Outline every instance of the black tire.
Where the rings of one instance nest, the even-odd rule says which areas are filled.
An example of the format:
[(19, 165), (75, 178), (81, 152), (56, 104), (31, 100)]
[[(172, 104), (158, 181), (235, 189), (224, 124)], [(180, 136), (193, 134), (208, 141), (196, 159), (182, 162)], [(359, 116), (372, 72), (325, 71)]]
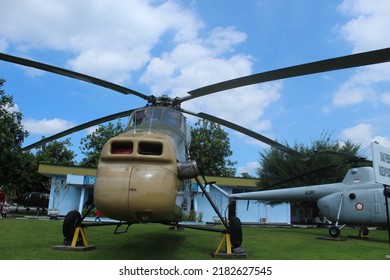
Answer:
[(75, 229), (78, 223), (81, 219), (81, 214), (77, 211), (75, 210), (73, 210), (69, 212), (68, 213), (65, 217), (63, 224), (63, 234), (66, 240), (72, 240), (74, 235)]
[(232, 217), (229, 222), (229, 228), (231, 239), (231, 243), (234, 249), (235, 248), (240, 247), (242, 243), (242, 225), (240, 219), (236, 217)]
[(332, 237), (337, 238), (340, 234), (340, 229), (338, 227), (334, 226), (333, 226), (329, 228), (329, 233)]
[(363, 227), (362, 230), (362, 234), (363, 236), (367, 236), (369, 233), (369, 229), (367, 227)]

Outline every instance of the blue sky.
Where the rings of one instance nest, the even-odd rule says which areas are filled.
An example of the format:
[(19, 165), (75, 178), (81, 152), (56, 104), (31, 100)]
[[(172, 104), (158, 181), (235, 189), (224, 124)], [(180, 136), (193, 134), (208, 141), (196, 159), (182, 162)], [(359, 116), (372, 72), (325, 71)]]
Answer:
[[(255, 73), (390, 46), (390, 0), (334, 0), (324, 1), (300, 0), (160, 1), (97, 1), (2, 0), (0, 12), (0, 52), (16, 55), (84, 73), (114, 82), (146, 94), (180, 96), (185, 96), (186, 92), (208, 84)], [(378, 65), (283, 80), (222, 92), (183, 103), (183, 108), (196, 112), (206, 112), (239, 124), (281, 142), (310, 144), (326, 131), (340, 141), (350, 140), (365, 149), (373, 140), (390, 147), (390, 113), (390, 64)], [(17, 108), (24, 114), (23, 124), (30, 133), (26, 145), (67, 128), (99, 117), (144, 105), (144, 100), (134, 96), (128, 96), (71, 79), (6, 63), (0, 61), (0, 76), (6, 80), (4, 88), (7, 94), (13, 95)], [(238, 171), (254, 174), (259, 160), (259, 153), (267, 146), (227, 129)], [(72, 136), (73, 148), (81, 156), (78, 150), (80, 139), (91, 131), (83, 131)], [(189, 118), (192, 123), (197, 120)]]

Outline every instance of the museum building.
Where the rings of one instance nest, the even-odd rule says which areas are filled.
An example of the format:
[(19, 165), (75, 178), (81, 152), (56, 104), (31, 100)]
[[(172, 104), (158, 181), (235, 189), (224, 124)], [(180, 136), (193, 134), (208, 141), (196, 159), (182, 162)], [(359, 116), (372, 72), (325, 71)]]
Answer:
[[(87, 205), (93, 203), (93, 195), (96, 176), (96, 169), (92, 168), (63, 166), (40, 164), (37, 172), (51, 179), (51, 185), (48, 214), (53, 215), (65, 216), (70, 210), (78, 210), (81, 214)], [(239, 217), (242, 223), (267, 224), (291, 224), (291, 207), (289, 203), (285, 203), (272, 206), (259, 201), (249, 200), (238, 200), (234, 205), (234, 209), (237, 217)], [(205, 223), (213, 223), (218, 222), (217, 215), (204, 194), (202, 192), (194, 180), (191, 189), (193, 195), (192, 208), (196, 216), (196, 220)], [(206, 176), (207, 182), (213, 182), (228, 193), (248, 192), (256, 189), (256, 179), (246, 178), (242, 178), (212, 177)], [(214, 188), (207, 185), (206, 190), (223, 216), (228, 216), (228, 199)]]

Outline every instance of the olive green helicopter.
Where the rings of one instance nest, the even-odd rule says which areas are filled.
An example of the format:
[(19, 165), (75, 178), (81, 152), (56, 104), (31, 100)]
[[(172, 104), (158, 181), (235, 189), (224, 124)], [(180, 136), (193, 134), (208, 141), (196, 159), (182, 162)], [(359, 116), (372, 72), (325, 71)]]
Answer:
[[(118, 226), (140, 223), (160, 223), (179, 226), (183, 216), (191, 210), (191, 184), (195, 181), (210, 203), (224, 225), (223, 229), (192, 226), (192, 228), (222, 232), (228, 253), (242, 245), (242, 231), (240, 219), (234, 216), (226, 218), (221, 214), (206, 190), (205, 186), (212, 183), (199, 179), (199, 172), (196, 162), (189, 153), (191, 134), (185, 115), (190, 115), (211, 121), (241, 133), (303, 160), (308, 160), (307, 157), (292, 149), (260, 134), (231, 122), (203, 112), (192, 112), (182, 108), (181, 104), (203, 96), (240, 87), (277, 80), (386, 62), (390, 61), (390, 48), (349, 55), (268, 71), (225, 81), (189, 91), (187, 96), (173, 98), (163, 95), (158, 97), (141, 93), (123, 86), (80, 73), (35, 61), (2, 53), (0, 53), (0, 60), (49, 72), (79, 80), (112, 90), (122, 94), (136, 96), (146, 101), (146, 106), (139, 108), (131, 109), (87, 122), (41, 140), (21, 149), (26, 151), (86, 128), (123, 117), (129, 118), (125, 132), (108, 140), (101, 152), (94, 187), (94, 204), (90, 208), (96, 207), (106, 216), (113, 220), (112, 224)], [(92, 226), (96, 224), (84, 221), (88, 213), (82, 215), (77, 211), (70, 211), (65, 218), (63, 226), (63, 234), (67, 243), (74, 246), (79, 238), (87, 244), (82, 228), (86, 226)]]

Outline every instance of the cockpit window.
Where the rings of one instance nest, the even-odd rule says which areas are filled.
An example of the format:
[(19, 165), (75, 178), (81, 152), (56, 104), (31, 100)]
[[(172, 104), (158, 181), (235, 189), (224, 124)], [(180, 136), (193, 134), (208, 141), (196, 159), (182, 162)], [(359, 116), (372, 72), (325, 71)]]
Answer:
[(137, 125), (141, 124), (145, 116), (145, 110), (139, 110), (141, 111), (136, 111), (134, 115), (134, 119), (135, 125)]
[(161, 108), (154, 108), (152, 107), (146, 110), (146, 115), (144, 119), (144, 122), (150, 123), (152, 120), (153, 124), (155, 122), (159, 123), (161, 118), (161, 114), (162, 112)]
[(146, 124), (150, 125), (150, 122), (158, 124), (160, 122), (162, 111), (161, 113), (161, 108), (147, 108), (145, 109), (139, 110), (134, 112), (130, 120), (128, 127), (132, 128), (134, 127), (143, 126), (141, 125)]
[(163, 121), (164, 125), (165, 125), (176, 128), (178, 125), (178, 121), (180, 117), (180, 116), (177, 111), (166, 110), (165, 112)]
[(158, 130), (164, 130), (172, 135), (177, 134), (187, 143), (189, 144), (189, 129), (186, 123), (186, 119), (184, 115), (179, 111), (172, 108), (166, 107), (161, 107), (151, 106), (138, 109), (133, 112), (130, 117), (128, 126), (126, 127), (126, 131), (134, 130), (135, 131), (149, 130), (153, 129)]

